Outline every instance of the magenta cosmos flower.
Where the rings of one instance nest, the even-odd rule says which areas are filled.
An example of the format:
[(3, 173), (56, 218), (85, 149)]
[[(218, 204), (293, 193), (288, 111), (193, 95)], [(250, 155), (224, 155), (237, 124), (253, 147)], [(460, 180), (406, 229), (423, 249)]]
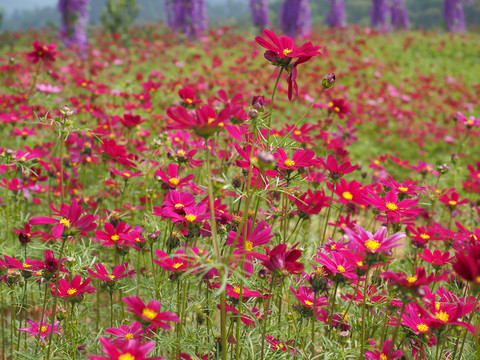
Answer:
[(329, 172), (329, 176), (332, 180), (336, 181), (342, 178), (346, 174), (350, 173), (358, 169), (359, 165), (352, 166), (350, 162), (346, 162), (339, 165), (338, 161), (337, 161), (333, 155), (329, 155), (325, 161), (322, 159), (319, 160), (323, 167)]
[(116, 337), (110, 340), (114, 343), (119, 347), (122, 348), (132, 339), (141, 342), (143, 337), (143, 327), (138, 321), (134, 321), (130, 326), (126, 325), (121, 325), (120, 328), (106, 328), (105, 332)]
[(385, 212), (389, 220), (393, 222), (399, 222), (401, 217), (414, 217), (424, 209), (422, 208), (411, 208), (417, 205), (419, 199), (405, 199), (398, 202), (398, 197), (397, 193), (394, 189), (386, 193), (385, 199), (380, 198), (379, 196), (372, 191), (368, 192), (370, 196), (363, 195), (363, 199), (369, 204), (373, 206), (382, 212)]
[(91, 281), (91, 277), (87, 278), (83, 283), (79, 275), (75, 275), (70, 282), (64, 279), (59, 279), (58, 284), (58, 288), (56, 288), (55, 284), (50, 284), (52, 291), (51, 292), (53, 296), (57, 296), (65, 298), (71, 298), (76, 297), (85, 293), (92, 293), (97, 289), (88, 285)]
[(43, 324), (41, 327), (40, 324), (33, 321), (27, 319), (26, 321), (29, 326), (30, 327), (19, 328), (18, 331), (24, 331), (29, 333), (29, 336), (38, 336), (40, 333), (40, 338), (45, 339), (48, 333), (49, 335), (51, 332), (55, 333), (53, 334), (58, 333), (61, 328), (61, 326), (59, 326), (59, 321), (54, 321), (53, 332), (52, 330), (52, 326), (51, 324), (47, 324), (47, 320), (45, 317), (43, 320)]
[(155, 253), (159, 260), (154, 259), (153, 262), (168, 271), (176, 273), (183, 273), (199, 266), (195, 258), (191, 256), (186, 255), (184, 249), (180, 249), (175, 252), (175, 254), (171, 257), (166, 253), (160, 250), (156, 250)]
[(137, 340), (133, 340), (128, 341), (125, 345), (120, 348), (116, 348), (118, 344), (112, 342), (107, 338), (103, 337), (98, 339), (103, 347), (102, 351), (108, 356), (90, 355), (87, 357), (91, 360), (164, 360), (164, 358), (158, 357), (146, 357), (155, 347), (155, 341), (149, 341), (143, 344)]
[(155, 177), (159, 180), (164, 182), (167, 186), (171, 188), (175, 188), (185, 186), (188, 182), (194, 178), (194, 174), (187, 175), (186, 177), (180, 178), (178, 173), (179, 171), (179, 166), (176, 164), (168, 164), (168, 174), (161, 170), (157, 170), (155, 173)]
[(99, 279), (109, 283), (112, 283), (119, 279), (129, 276), (131, 277), (135, 274), (135, 270), (125, 272), (128, 267), (128, 263), (124, 263), (113, 267), (112, 273), (109, 274), (104, 265), (100, 263), (101, 264), (94, 264), (94, 269), (95, 267), (96, 272), (88, 268), (88, 272), (91, 276)]
[(252, 276), (254, 268), (253, 263), (253, 258), (262, 259), (261, 254), (253, 250), (254, 247), (268, 243), (274, 235), (271, 232), (271, 228), (263, 221), (259, 222), (256, 227), (252, 229), (253, 221), (249, 218), (247, 225), (246, 233), (244, 232), (245, 228), (243, 224), (241, 225), (241, 230), (240, 234), (234, 231), (229, 232), (226, 244), (231, 245), (237, 248), (232, 254), (245, 260), (244, 265), (246, 276)]
[(33, 51), (26, 54), (29, 61), (34, 64), (38, 63), (39, 61), (48, 62), (54, 62), (58, 53), (55, 49), (57, 48), (57, 44), (41, 45), (36, 39), (33, 44)]
[(302, 255), (301, 251), (296, 248), (299, 243), (296, 243), (291, 249), (287, 251), (287, 244), (280, 244), (275, 247), (271, 251), (266, 248), (266, 255), (262, 255), (260, 258), (262, 261), (262, 265), (264, 266), (273, 273), (277, 276), (286, 276), (290, 274), (300, 274), (304, 268), (304, 265), (300, 262), (297, 261)]
[(145, 323), (154, 327), (159, 327), (168, 330), (170, 329), (170, 325), (166, 322), (168, 321), (179, 322), (180, 320), (176, 314), (169, 312), (159, 312), (161, 305), (160, 301), (152, 300), (146, 305), (139, 296), (131, 296), (129, 297), (125, 297), (121, 300), (130, 307), (126, 310), (131, 312), (137, 316), (140, 320), (140, 321)]
[(279, 170), (296, 170), (299, 168), (307, 167), (318, 164), (318, 161), (314, 159), (315, 155), (314, 151), (310, 150), (297, 150), (291, 158), (288, 157), (283, 149), (278, 148), (276, 154), (277, 166)]
[(59, 217), (60, 218), (48, 217), (35, 217), (29, 220), (30, 225), (49, 224), (55, 224), (51, 231), (51, 236), (54, 238), (58, 238), (65, 233), (69, 235), (77, 231), (82, 235), (86, 237), (86, 233), (95, 229), (97, 225), (94, 223), (95, 217), (91, 214), (87, 214), (83, 216), (81, 215), (86, 211), (81, 208), (76, 201), (73, 201), (71, 205), (62, 204), (59, 210), (55, 209), (51, 203), (50, 207), (54, 212), (53, 216)]
[(329, 305), (327, 301), (327, 296), (315, 297), (312, 287), (299, 286), (298, 292), (291, 286), (289, 287), (299, 302), (304, 306), (308, 308), (314, 308), (314, 300), (317, 308), (318, 307)]
[(373, 234), (367, 231), (359, 225), (355, 224), (356, 232), (347, 227), (342, 227), (342, 228), (350, 241), (357, 245), (359, 249), (368, 253), (379, 253), (387, 251), (391, 249), (402, 245), (399, 241), (407, 235), (400, 232), (395, 234), (388, 238), (384, 238), (387, 232), (387, 228), (383, 226)]
[[(381, 352), (377, 350), (373, 351), (366, 351), (365, 354), (365, 358), (367, 359), (382, 360), (391, 360), (396, 359), (402, 357), (403, 353), (401, 350), (391, 350), (392, 342), (392, 340), (388, 339), (390, 340), (386, 340), (382, 347), (382, 351)], [(375, 348), (376, 350), (376, 345)]]

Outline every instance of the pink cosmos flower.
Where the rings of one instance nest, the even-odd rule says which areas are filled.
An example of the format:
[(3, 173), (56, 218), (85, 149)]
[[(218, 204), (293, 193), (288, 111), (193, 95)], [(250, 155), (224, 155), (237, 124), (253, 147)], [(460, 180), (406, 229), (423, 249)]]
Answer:
[(247, 278), (252, 275), (254, 269), (253, 262), (253, 258), (261, 259), (261, 255), (252, 248), (268, 243), (274, 235), (271, 232), (271, 228), (263, 220), (260, 222), (252, 229), (253, 222), (250, 218), (247, 224), (246, 235), (244, 231), (245, 226), (240, 224), (241, 230), (240, 234), (234, 231), (229, 232), (226, 244), (234, 246), (237, 248), (232, 254), (245, 259), (244, 265)]
[(326, 162), (322, 159), (319, 160), (323, 167), (329, 172), (329, 176), (332, 180), (336, 181), (343, 177), (344, 175), (352, 172), (358, 169), (359, 165), (352, 166), (350, 162), (344, 162), (339, 166), (338, 162), (333, 155), (328, 155)]
[(155, 341), (149, 341), (143, 344), (136, 340), (131, 340), (127, 342), (120, 348), (118, 348), (116, 343), (112, 342), (109, 338), (102, 337), (98, 340), (103, 345), (102, 352), (108, 356), (90, 355), (87, 357), (91, 360), (164, 360), (164, 358), (158, 357), (146, 357), (155, 347)]
[(186, 177), (180, 178), (178, 174), (179, 170), (179, 166), (176, 164), (168, 164), (168, 176), (163, 170), (157, 170), (155, 173), (155, 178), (164, 182), (167, 186), (171, 188), (175, 188), (185, 186), (188, 182), (194, 178), (194, 174), (187, 175)]
[(180, 215), (185, 214), (184, 208), (189, 207), (195, 206), (195, 199), (194, 195), (190, 193), (173, 190), (169, 190), (161, 207), (153, 207), (154, 215), (159, 216), (163, 216), (164, 211), (167, 214), (174, 212)]
[(315, 156), (315, 152), (311, 150), (297, 150), (291, 158), (288, 158), (285, 151), (282, 148), (278, 148), (276, 154), (277, 166), (279, 170), (296, 170), (300, 168), (316, 165), (318, 161), (314, 159)]
[(71, 298), (76, 297), (85, 293), (92, 293), (97, 289), (88, 285), (91, 281), (91, 277), (87, 278), (86, 280), (82, 281), (80, 275), (75, 275), (70, 281), (70, 282), (64, 279), (59, 279), (58, 284), (58, 288), (56, 288), (55, 284), (49, 284), (52, 289), (51, 293), (53, 296), (57, 296), (65, 298)]
[(411, 208), (417, 205), (419, 199), (405, 199), (398, 202), (398, 198), (397, 194), (395, 190), (390, 190), (392, 191), (387, 192), (384, 199), (380, 198), (377, 194), (372, 191), (368, 192), (370, 196), (363, 195), (363, 199), (369, 204), (373, 206), (382, 212), (386, 212), (387, 216), (391, 222), (399, 222), (402, 217), (407, 217), (409, 218), (417, 216), (424, 208)]
[(302, 253), (301, 250), (296, 249), (298, 243), (291, 247), (291, 249), (287, 251), (287, 244), (280, 244), (275, 247), (271, 250), (266, 247), (266, 255), (261, 255), (260, 260), (262, 261), (262, 265), (264, 266), (273, 273), (278, 276), (286, 276), (290, 274), (297, 274), (301, 273), (304, 267), (303, 263), (296, 261), (301, 257)]
[(391, 339), (387, 340), (386, 340), (382, 347), (382, 352), (378, 351), (375, 345), (374, 346), (376, 350), (374, 351), (366, 351), (365, 354), (365, 358), (367, 359), (382, 360), (391, 360), (399, 358), (403, 356), (403, 352), (400, 350), (395, 350), (391, 351), (392, 344), (392, 340)]
[[(28, 325), (31, 325), (28, 327), (19, 328), (18, 331), (24, 331), (29, 333), (29, 336), (34, 337), (38, 336), (40, 333), (40, 338), (45, 339), (48, 333), (49, 335), (52, 331), (52, 326), (51, 324), (47, 324), (47, 320), (45, 316), (44, 315), (43, 324), (41, 327), (40, 324), (28, 319), (26, 321)], [(59, 326), (59, 321), (55, 321), (53, 327), (53, 333), (55, 334), (59, 332), (61, 328), (63, 327)]]
[(231, 298), (239, 299), (240, 295), (241, 294), (242, 294), (242, 298), (245, 300), (249, 298), (258, 298), (262, 297), (262, 294), (256, 291), (250, 290), (245, 287), (245, 286), (241, 287), (238, 285), (232, 286), (231, 284), (227, 284), (225, 289), (228, 296), (233, 297)]
[(427, 278), (425, 268), (416, 268), (415, 275), (407, 276), (404, 272), (398, 273), (389, 270), (384, 272), (380, 274), (380, 278), (384, 280), (388, 280), (394, 284), (403, 288), (404, 289), (415, 290), (422, 286), (430, 284), (444, 279), (448, 274), (444, 274), (437, 277), (432, 273)]
[(143, 338), (143, 327), (138, 321), (134, 321), (131, 325), (121, 325), (120, 328), (108, 328), (104, 331), (111, 335), (116, 336), (116, 338), (111, 339), (111, 342), (115, 344), (120, 348), (123, 348), (131, 339), (141, 342)]
[(54, 238), (58, 238), (64, 234), (62, 233), (70, 234), (77, 231), (82, 235), (86, 237), (86, 233), (94, 230), (98, 226), (94, 223), (95, 217), (91, 214), (87, 214), (83, 216), (81, 215), (87, 210), (83, 210), (78, 204), (77, 201), (73, 201), (71, 205), (62, 204), (59, 210), (55, 209), (51, 203), (50, 207), (54, 212), (53, 216), (58, 216), (60, 219), (49, 217), (35, 217), (30, 219), (29, 222), (31, 225), (46, 224), (56, 224), (51, 230), (51, 236)]
[(317, 307), (325, 306), (330, 304), (324, 300), (328, 300), (326, 296), (316, 297), (311, 287), (299, 286), (298, 292), (291, 286), (289, 287), (299, 302), (304, 306), (308, 308), (314, 308), (314, 299)]
[(160, 250), (156, 250), (155, 253), (159, 260), (154, 259), (153, 262), (168, 271), (180, 274), (190, 270), (196, 267), (199, 265), (194, 257), (186, 255), (184, 249), (178, 249), (172, 257)]
[(122, 235), (126, 234), (130, 231), (131, 227), (123, 222), (119, 222), (115, 228), (111, 223), (107, 222), (104, 225), (104, 231), (98, 230), (95, 231), (95, 236), (97, 241), (103, 241), (103, 246), (120, 246), (127, 245), (123, 239)]
[(140, 297), (136, 296), (131, 296), (129, 297), (125, 297), (121, 300), (130, 307), (126, 310), (131, 312), (137, 316), (140, 320), (140, 321), (149, 325), (154, 328), (159, 327), (168, 330), (170, 329), (170, 325), (166, 322), (170, 321), (177, 322), (181, 321), (176, 314), (169, 312), (159, 312), (161, 305), (159, 301), (151, 300), (146, 306)]
[(104, 265), (100, 263), (101, 264), (94, 264), (94, 269), (95, 267), (96, 272), (88, 268), (88, 273), (92, 276), (99, 279), (109, 283), (112, 283), (119, 279), (129, 276), (131, 277), (135, 274), (135, 270), (126, 271), (128, 267), (128, 263), (124, 263), (113, 267), (112, 273), (109, 274)]
[(388, 238), (384, 238), (387, 232), (387, 228), (383, 226), (373, 234), (367, 231), (360, 225), (356, 224), (354, 225), (356, 232), (347, 227), (342, 227), (348, 239), (354, 243), (362, 251), (369, 253), (378, 253), (385, 252), (394, 248), (402, 245), (399, 241), (407, 235), (400, 232), (395, 234)]
[(427, 262), (430, 263), (435, 266), (444, 266), (453, 262), (454, 256), (450, 257), (450, 252), (446, 251), (448, 252), (442, 253), (439, 249), (435, 249), (433, 253), (428, 249), (426, 248), (423, 255), (422, 254), (418, 254), (420, 258), (421, 258)]
[(320, 252), (315, 255), (318, 256), (314, 259), (320, 264), (324, 266), (331, 274), (335, 274), (333, 279), (338, 279), (335, 275), (337, 274), (343, 277), (351, 280), (358, 279), (353, 266), (341, 253), (337, 252), (331, 252), (330, 254), (331, 258), (325, 254)]

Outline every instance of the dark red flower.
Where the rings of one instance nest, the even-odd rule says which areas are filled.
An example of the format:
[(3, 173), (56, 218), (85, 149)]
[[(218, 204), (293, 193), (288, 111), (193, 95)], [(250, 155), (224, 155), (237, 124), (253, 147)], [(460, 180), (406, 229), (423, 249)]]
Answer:
[(33, 44), (34, 51), (27, 53), (27, 58), (31, 63), (36, 64), (41, 60), (45, 62), (54, 62), (58, 53), (54, 50), (58, 47), (56, 44), (45, 45), (41, 45), (36, 39)]

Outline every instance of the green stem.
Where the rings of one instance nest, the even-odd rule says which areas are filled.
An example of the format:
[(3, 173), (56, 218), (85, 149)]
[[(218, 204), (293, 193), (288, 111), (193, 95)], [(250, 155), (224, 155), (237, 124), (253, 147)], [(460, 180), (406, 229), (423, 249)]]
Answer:
[(389, 352), (387, 359), (390, 359), (395, 345), (396, 337), (397, 339), (399, 329), (402, 322), (402, 318), (404, 314), (406, 305), (406, 302), (404, 302), (402, 306), (402, 309), (395, 328)]
[(265, 317), (263, 322), (261, 346), (261, 360), (265, 359), (264, 358), (264, 352), (265, 338), (268, 321), (270, 318), (270, 316), (268, 316), (268, 312), (270, 304), (270, 301), (273, 289), (274, 282), (276, 281), (276, 276), (272, 277), (270, 286), (269, 295), (267, 299), (264, 307), (264, 311)]
[(328, 225), (328, 221), (330, 216), (330, 213), (332, 205), (333, 199), (336, 184), (337, 183), (333, 182), (332, 188), (330, 201), (325, 220), (323, 231), (321, 239), (322, 242), (325, 241), (326, 230)]
[(270, 147), (270, 141), (269, 143), (270, 138), (271, 128), (271, 124), (273, 108), (274, 100), (279, 81), (283, 72), (284, 68), (282, 67), (280, 70), (276, 80), (272, 94), (268, 116), (268, 120), (267, 131), (268, 129), (267, 138), (267, 151), (269, 151)]
[(362, 307), (362, 312), (361, 333), (361, 347), (360, 356), (363, 356), (365, 343), (365, 325), (366, 321), (365, 316), (365, 312), (367, 297), (367, 282), (368, 280), (369, 266), (365, 275), (364, 289)]

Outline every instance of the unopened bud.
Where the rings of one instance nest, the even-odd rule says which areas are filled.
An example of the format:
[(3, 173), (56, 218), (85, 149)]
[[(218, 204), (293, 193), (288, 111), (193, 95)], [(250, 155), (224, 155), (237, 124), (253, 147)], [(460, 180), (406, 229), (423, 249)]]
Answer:
[(255, 109), (250, 109), (248, 113), (249, 118), (252, 119), (253, 119), (257, 118), (258, 114), (258, 111)]
[(61, 114), (65, 116), (65, 117), (69, 117), (69, 116), (73, 115), (74, 112), (66, 105), (63, 105), (60, 109)]
[(265, 111), (265, 107), (266, 103), (265, 98), (264, 96), (254, 96), (252, 100), (252, 105), (254, 109), (261, 112)]
[(326, 74), (322, 81), (322, 85), (325, 89), (329, 89), (329, 88), (333, 87), (336, 78), (334, 73), (330, 73), (332, 74)]

